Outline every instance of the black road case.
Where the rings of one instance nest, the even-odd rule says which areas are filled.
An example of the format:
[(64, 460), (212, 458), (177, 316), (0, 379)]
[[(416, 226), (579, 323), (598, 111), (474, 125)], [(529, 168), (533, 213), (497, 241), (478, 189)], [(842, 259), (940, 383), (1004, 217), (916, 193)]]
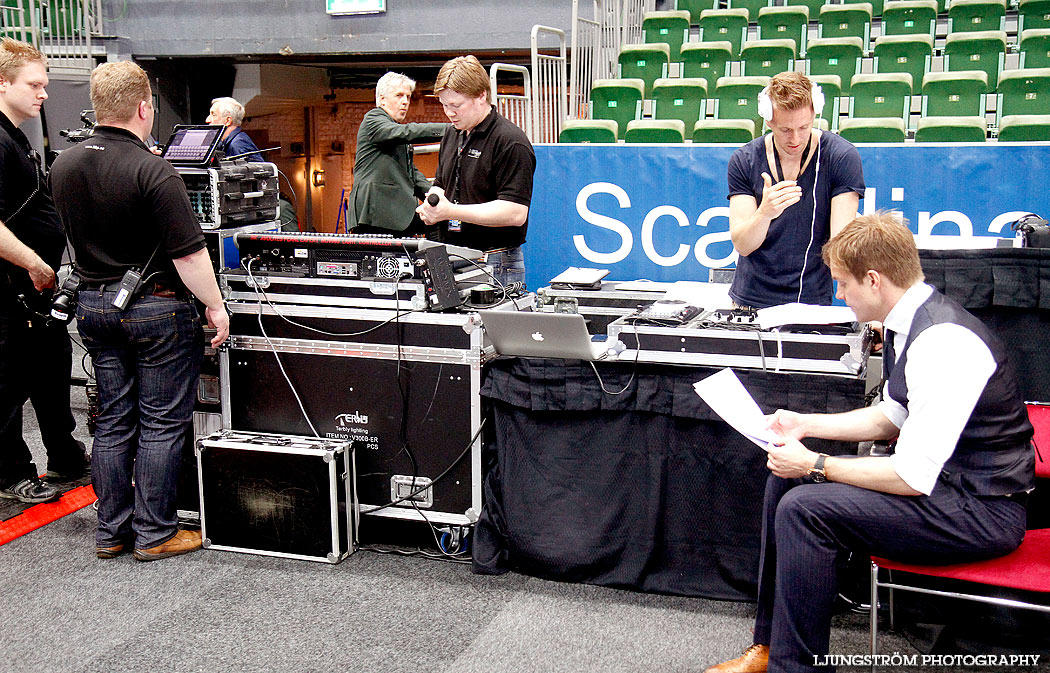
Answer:
[(354, 485), (354, 452), (348, 441), (233, 431), (222, 431), (197, 441), (196, 449), (201, 503), (201, 528), (206, 548), (333, 563), (337, 563), (356, 550), (359, 510)]
[(491, 354), (476, 314), (399, 312), (358, 308), (261, 304), (231, 301), (231, 333), (228, 350), (221, 354), (223, 398), (223, 427), (249, 431), (313, 435), (350, 442), (356, 450), (357, 492), (362, 514), (465, 526), (475, 522), (481, 507), (481, 421), (480, 378), (483, 359)]

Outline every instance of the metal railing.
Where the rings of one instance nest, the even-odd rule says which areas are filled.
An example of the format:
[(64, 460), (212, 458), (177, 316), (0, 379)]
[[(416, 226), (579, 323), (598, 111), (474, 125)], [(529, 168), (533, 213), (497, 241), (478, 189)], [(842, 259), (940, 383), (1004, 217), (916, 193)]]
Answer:
[[(524, 66), (501, 63), (494, 63), (490, 68), (490, 80), (491, 92), (490, 97), (500, 114), (524, 130), (531, 142), (534, 136), (534, 130), (531, 103), (531, 79), (529, 69)], [(522, 93), (499, 92), (499, 87), (507, 81), (500, 77), (500, 73), (516, 73), (522, 77)]]
[[(534, 133), (533, 142), (548, 143), (557, 143), (562, 123), (567, 114), (567, 101), (568, 85), (566, 39), (564, 31), (539, 25), (534, 25), (531, 34), (531, 50), (532, 72), (534, 83), (532, 92)], [(556, 55), (541, 53), (540, 36), (554, 36), (557, 40)], [(551, 47), (543, 47), (548, 52)]]
[[(655, 9), (655, 0), (584, 0), (582, 9), (580, 0), (573, 0), (572, 18), (571, 61), (568, 101), (568, 118), (589, 118), (589, 94), (594, 79), (610, 78), (618, 76), (618, 58), (621, 46), (626, 43), (643, 41), (642, 21), (646, 12)], [(590, 17), (584, 15), (589, 5)]]
[(0, 10), (0, 35), (28, 42), (42, 51), (48, 59), (50, 72), (58, 74), (78, 74), (89, 73), (94, 66), (94, 59), (92, 55), (92, 36), (101, 34), (102, 16), (101, 0), (4, 0)]

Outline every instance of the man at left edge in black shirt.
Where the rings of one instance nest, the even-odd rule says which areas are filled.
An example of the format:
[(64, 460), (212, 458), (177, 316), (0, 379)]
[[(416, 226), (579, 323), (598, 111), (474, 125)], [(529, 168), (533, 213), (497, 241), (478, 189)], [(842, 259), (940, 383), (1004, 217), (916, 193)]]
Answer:
[[(31, 503), (54, 501), (62, 493), (50, 482), (73, 481), (86, 474), (89, 462), (82, 445), (71, 437), (76, 424), (70, 409), (70, 387), (72, 351), (65, 324), (51, 322), (46, 315), (66, 240), (40, 165), (40, 158), (18, 126), (40, 114), (48, 82), (45, 56), (32, 45), (5, 37), (0, 44), (0, 497)], [(47, 481), (41, 481), (30, 450), (22, 436), (22, 409), (27, 399), (32, 401), (48, 456)]]

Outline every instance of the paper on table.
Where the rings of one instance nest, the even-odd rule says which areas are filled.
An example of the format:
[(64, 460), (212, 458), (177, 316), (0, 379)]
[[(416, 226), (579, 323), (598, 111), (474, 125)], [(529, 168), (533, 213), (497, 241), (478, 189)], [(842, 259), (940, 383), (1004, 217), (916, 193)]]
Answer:
[(769, 329), (789, 324), (803, 324), (810, 325), (848, 323), (856, 321), (856, 317), (852, 309), (847, 306), (823, 306), (794, 303), (790, 303), (757, 310), (757, 318), (762, 328)]
[(694, 390), (715, 412), (732, 427), (764, 450), (768, 450), (767, 445), (778, 438), (767, 427), (767, 421), (757, 404), (730, 368), (726, 368), (694, 384)]

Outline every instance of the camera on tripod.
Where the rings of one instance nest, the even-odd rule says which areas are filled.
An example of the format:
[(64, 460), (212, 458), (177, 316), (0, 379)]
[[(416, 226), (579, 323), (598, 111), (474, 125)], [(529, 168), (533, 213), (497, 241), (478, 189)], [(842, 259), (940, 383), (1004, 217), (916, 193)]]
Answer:
[(59, 322), (68, 324), (74, 317), (77, 305), (79, 291), (81, 284), (81, 278), (75, 269), (73, 269), (60, 288), (54, 293), (49, 314), (51, 318)]

